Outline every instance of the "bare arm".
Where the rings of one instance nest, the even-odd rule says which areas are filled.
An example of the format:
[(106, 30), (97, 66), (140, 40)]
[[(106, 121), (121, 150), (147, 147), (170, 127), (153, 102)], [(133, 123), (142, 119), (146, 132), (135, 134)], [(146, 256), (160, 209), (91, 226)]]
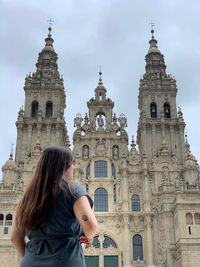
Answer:
[(25, 251), (25, 244), (26, 246), (25, 239), (25, 232), (18, 229), (17, 228), (15, 222), (16, 221), (14, 221), (12, 229), (11, 237), (11, 241), (14, 245), (18, 253), (21, 257), (24, 257)]
[(85, 235), (89, 242), (90, 243), (92, 243), (93, 238), (97, 230), (97, 221), (93, 212), (91, 208), (87, 197), (86, 196), (82, 196), (76, 200), (73, 207), (74, 213), (78, 221), (82, 227)]

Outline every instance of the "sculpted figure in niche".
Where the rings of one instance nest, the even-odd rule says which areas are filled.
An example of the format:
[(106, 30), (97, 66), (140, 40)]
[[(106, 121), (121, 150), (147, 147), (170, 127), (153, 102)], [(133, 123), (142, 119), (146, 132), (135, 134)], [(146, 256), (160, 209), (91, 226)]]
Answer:
[(164, 167), (162, 168), (163, 174), (163, 180), (168, 181), (170, 180), (170, 176), (169, 169), (168, 167)]
[(97, 119), (98, 124), (99, 128), (103, 128), (104, 124), (104, 123), (101, 113)]
[(119, 159), (119, 147), (116, 145), (114, 145), (112, 151), (113, 159), (115, 160)]
[(89, 149), (88, 145), (84, 145), (82, 149), (82, 157), (85, 161), (86, 160), (89, 158)]

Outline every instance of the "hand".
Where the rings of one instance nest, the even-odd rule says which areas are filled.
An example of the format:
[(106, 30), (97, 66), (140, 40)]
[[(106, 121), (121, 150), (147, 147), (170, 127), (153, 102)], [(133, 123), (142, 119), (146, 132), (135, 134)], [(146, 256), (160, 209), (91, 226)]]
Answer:
[(85, 236), (80, 236), (80, 238), (79, 238), (81, 242), (87, 245), (88, 245), (92, 244), (93, 240), (92, 238), (90, 239)]

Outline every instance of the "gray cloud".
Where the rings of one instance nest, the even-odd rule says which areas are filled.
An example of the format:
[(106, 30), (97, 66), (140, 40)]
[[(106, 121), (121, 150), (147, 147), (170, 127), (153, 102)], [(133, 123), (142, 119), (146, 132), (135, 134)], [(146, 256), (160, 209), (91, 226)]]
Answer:
[(148, 50), (150, 35), (150, 20), (156, 21), (155, 34), (160, 51), (164, 54), (168, 72), (176, 77), (178, 89), (177, 104), (182, 107), (187, 128), (188, 137), (193, 153), (200, 163), (200, 141), (199, 137), (200, 129), (200, 99), (199, 80), (200, 58), (200, 38), (198, 34), (200, 26), (200, 20), (197, 20), (200, 6), (199, 1), (176, 0), (166, 1), (149, 0), (147, 1), (119, 0), (99, 1), (101, 0), (47, 1), (4, 0), (0, 4), (0, 10), (1, 26), (0, 30), (1, 38), (0, 47), (1, 55), (0, 74), (1, 72), (0, 109), (1, 136), (0, 145), (0, 166), (9, 158), (11, 144), (16, 142), (16, 129), (15, 124), (19, 107), (24, 104), (24, 93), (23, 88), (25, 75), (30, 71), (35, 71), (38, 54), (43, 48), (48, 26), (46, 20), (51, 16), (55, 21), (52, 34), (55, 41), (54, 46), (59, 58), (58, 62), (59, 70), (64, 77), (67, 99), (67, 107), (65, 114), (67, 125), (71, 140), (73, 133), (73, 119), (79, 111), (83, 116), (87, 109), (87, 102), (94, 94), (94, 90), (98, 81), (98, 65), (103, 65), (103, 81), (107, 90), (107, 94), (115, 103), (114, 111), (118, 114), (125, 113), (128, 120), (128, 132), (130, 137), (136, 135), (138, 116), (138, 97), (139, 79), (145, 70), (145, 63), (144, 58)]

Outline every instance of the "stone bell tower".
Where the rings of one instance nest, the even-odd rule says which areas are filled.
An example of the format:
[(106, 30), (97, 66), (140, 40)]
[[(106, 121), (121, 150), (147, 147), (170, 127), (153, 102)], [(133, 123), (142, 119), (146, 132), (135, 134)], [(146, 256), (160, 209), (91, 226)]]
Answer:
[(36, 71), (26, 77), (24, 89), (25, 93), (25, 104), (24, 111), (21, 107), (18, 114), (18, 118), (16, 123), (17, 129), (16, 161), (18, 165), (23, 164), (25, 156), (31, 156), (31, 152), (32, 152), (36, 143), (40, 142), (41, 148), (42, 150), (49, 145), (57, 145), (69, 147), (69, 139), (64, 118), (64, 110), (66, 106), (66, 98), (64, 88), (63, 79), (58, 71), (57, 61), (58, 57), (54, 49), (53, 44), (54, 41), (51, 35), (52, 28), (50, 26), (48, 36), (45, 40), (45, 46), (39, 54), (37, 63), (36, 64)]
[(150, 46), (145, 59), (146, 61), (146, 71), (143, 77), (140, 81), (139, 96), (139, 102), (140, 116), (138, 126), (137, 141), (141, 155), (146, 154), (149, 164), (152, 160), (152, 157), (158, 152), (163, 142), (166, 142), (169, 152), (176, 155), (178, 163), (182, 165), (185, 160), (185, 152), (184, 131), (185, 125), (180, 107), (177, 115), (176, 97), (177, 93), (176, 80), (170, 75), (166, 74), (166, 66), (164, 61), (164, 57), (159, 50), (157, 46), (157, 40), (154, 39), (154, 31), (152, 28), (152, 37), (149, 42)]

